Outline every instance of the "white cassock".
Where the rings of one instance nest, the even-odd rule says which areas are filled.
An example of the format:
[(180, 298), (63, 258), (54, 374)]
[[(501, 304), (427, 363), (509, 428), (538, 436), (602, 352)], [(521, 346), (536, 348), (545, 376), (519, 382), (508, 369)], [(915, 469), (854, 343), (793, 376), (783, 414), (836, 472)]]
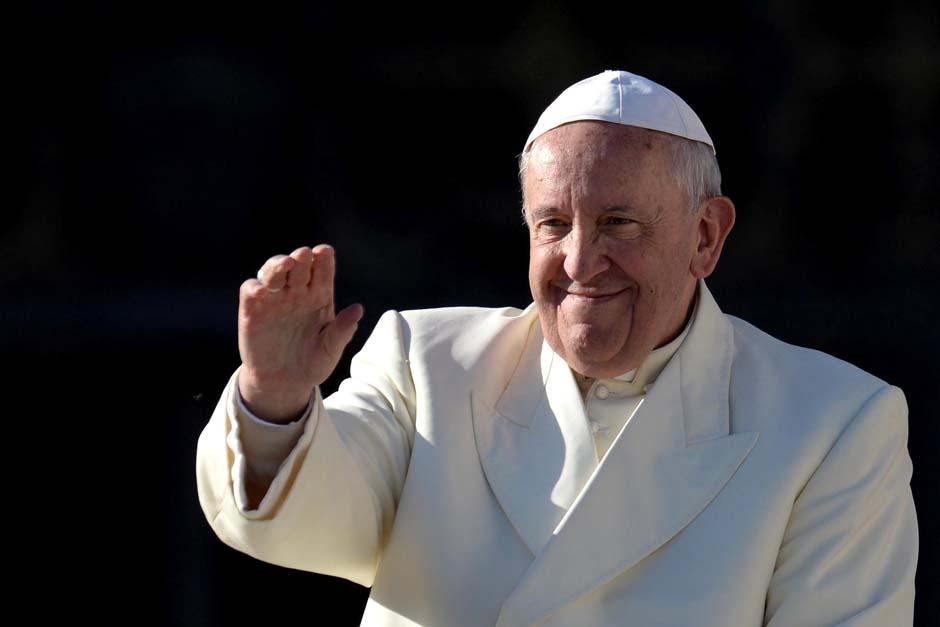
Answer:
[[(684, 334), (652, 355), (636, 373), (594, 383), (583, 401), (570, 369), (545, 344), (535, 310), (460, 308), (386, 313), (352, 364), (350, 377), (324, 402), (316, 393), (309, 417), (292, 426), (265, 426), (240, 414), (235, 372), (199, 441), (196, 470), (200, 503), (215, 533), (231, 547), (275, 564), (339, 576), (372, 588), (362, 625), (483, 626), (712, 626), (911, 625), (918, 540), (907, 449), (907, 410), (902, 391), (832, 356), (782, 343), (741, 320), (722, 314), (702, 281), (697, 309)], [(256, 508), (249, 500), (246, 484), (252, 473), (271, 486)]]

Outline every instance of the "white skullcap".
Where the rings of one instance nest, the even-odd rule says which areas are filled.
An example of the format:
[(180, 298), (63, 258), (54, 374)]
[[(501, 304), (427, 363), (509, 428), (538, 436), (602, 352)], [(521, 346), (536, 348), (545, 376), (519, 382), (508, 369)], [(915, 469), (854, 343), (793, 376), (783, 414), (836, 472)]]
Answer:
[(668, 89), (646, 78), (624, 71), (607, 70), (599, 74), (575, 83), (563, 91), (544, 111), (527, 139), (523, 152), (527, 152), (536, 138), (548, 131), (564, 124), (581, 120), (598, 120), (655, 130), (705, 143), (715, 151), (714, 144), (696, 113), (678, 96)]

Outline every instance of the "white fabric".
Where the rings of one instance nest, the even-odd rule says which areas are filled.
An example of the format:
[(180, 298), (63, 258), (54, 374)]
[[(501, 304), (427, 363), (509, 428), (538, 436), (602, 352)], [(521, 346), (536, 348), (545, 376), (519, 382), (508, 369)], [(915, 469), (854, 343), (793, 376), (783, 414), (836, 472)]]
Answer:
[(644, 399), (651, 386), (681, 345), (691, 326), (694, 313), (681, 333), (667, 344), (652, 351), (638, 368), (612, 378), (595, 379), (584, 395), (585, 410), (593, 438), (597, 459), (601, 460)]
[(636, 390), (633, 386), (614, 380), (608, 381), (595, 381), (585, 395), (585, 409), (593, 437), (597, 459), (601, 460), (644, 399), (646, 392), (642, 389)]
[[(639, 405), (648, 389), (678, 349), (691, 326), (691, 319), (680, 334), (667, 344), (653, 351), (639, 368), (610, 379), (598, 379), (593, 382), (585, 400), (585, 408), (593, 436), (597, 458), (602, 458), (619, 432)], [(275, 477), (280, 465), (290, 452), (303, 432), (303, 425), (315, 407), (313, 397), (300, 417), (289, 423), (273, 423), (256, 416), (245, 404), (236, 385), (236, 408), (235, 417), (240, 426), (240, 439), (245, 459), (245, 470), (255, 482), (266, 485)], [(247, 498), (239, 504), (244, 509), (248, 509)], [(543, 340), (543, 352), (552, 350)]]
[[(234, 415), (237, 429), (237, 439), (244, 459), (245, 483), (265, 487), (269, 485), (301, 436), (306, 422), (316, 406), (313, 395), (304, 413), (293, 422), (280, 424), (266, 421), (254, 415), (245, 404), (239, 392), (236, 379), (233, 395), (235, 399)], [(258, 503), (251, 504), (247, 489), (236, 492), (236, 499), (241, 509), (254, 509)]]
[(352, 364), (351, 377), (326, 401), (316, 395), (314, 411), (257, 510), (242, 508), (238, 495), (246, 481), (232, 378), (198, 442), (197, 481), (200, 503), (214, 532), (230, 546), (271, 563), (344, 577), (372, 587), (362, 625), (533, 626), (693, 625), (704, 627), (823, 625), (911, 625), (918, 530), (911, 496), (905, 400), (901, 391), (835, 358), (779, 342), (740, 320), (722, 314), (701, 282), (699, 308), (686, 338), (599, 465), (579, 392), (569, 367), (545, 353), (536, 310), (462, 308), (385, 314)]
[(578, 82), (564, 90), (543, 112), (527, 139), (523, 151), (527, 152), (535, 140), (544, 133), (563, 124), (581, 120), (598, 120), (660, 131), (707, 144), (715, 150), (714, 144), (698, 116), (687, 103), (672, 91), (647, 78), (624, 71), (608, 70)]

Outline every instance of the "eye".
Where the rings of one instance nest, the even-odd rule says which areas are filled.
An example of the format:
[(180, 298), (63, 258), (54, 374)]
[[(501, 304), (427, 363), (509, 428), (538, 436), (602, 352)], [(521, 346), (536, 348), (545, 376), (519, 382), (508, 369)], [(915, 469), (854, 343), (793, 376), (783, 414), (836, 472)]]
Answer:
[(555, 231), (567, 228), (570, 226), (570, 219), (566, 216), (555, 212), (549, 213), (547, 212), (540, 216), (536, 214), (534, 223), (536, 228), (540, 230), (550, 230)]
[(598, 228), (612, 237), (620, 239), (632, 239), (638, 236), (642, 230), (641, 223), (634, 219), (621, 214), (608, 214), (600, 218)]
[(557, 215), (548, 215), (536, 220), (534, 224), (533, 236), (539, 241), (545, 243), (557, 241), (565, 237), (571, 231), (571, 225), (568, 217)]
[(603, 223), (608, 225), (615, 226), (621, 226), (635, 224), (635, 221), (629, 218), (624, 217), (620, 216), (609, 216), (603, 219)]

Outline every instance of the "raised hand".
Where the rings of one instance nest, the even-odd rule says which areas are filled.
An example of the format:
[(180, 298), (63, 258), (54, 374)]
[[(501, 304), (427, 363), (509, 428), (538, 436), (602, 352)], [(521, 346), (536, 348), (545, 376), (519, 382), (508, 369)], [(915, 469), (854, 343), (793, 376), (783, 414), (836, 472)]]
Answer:
[(321, 244), (313, 248), (300, 247), (288, 255), (276, 255), (264, 263), (256, 279), (250, 279), (241, 284), (238, 320), (238, 343), (243, 366), (239, 374), (239, 389), (245, 403), (252, 412), (269, 421), (286, 422), (297, 418), (307, 406), (314, 386), (321, 384), (334, 370), (344, 349), (354, 334), (363, 313), (362, 305), (352, 304), (336, 314), (334, 307), (335, 252), (331, 246)]

